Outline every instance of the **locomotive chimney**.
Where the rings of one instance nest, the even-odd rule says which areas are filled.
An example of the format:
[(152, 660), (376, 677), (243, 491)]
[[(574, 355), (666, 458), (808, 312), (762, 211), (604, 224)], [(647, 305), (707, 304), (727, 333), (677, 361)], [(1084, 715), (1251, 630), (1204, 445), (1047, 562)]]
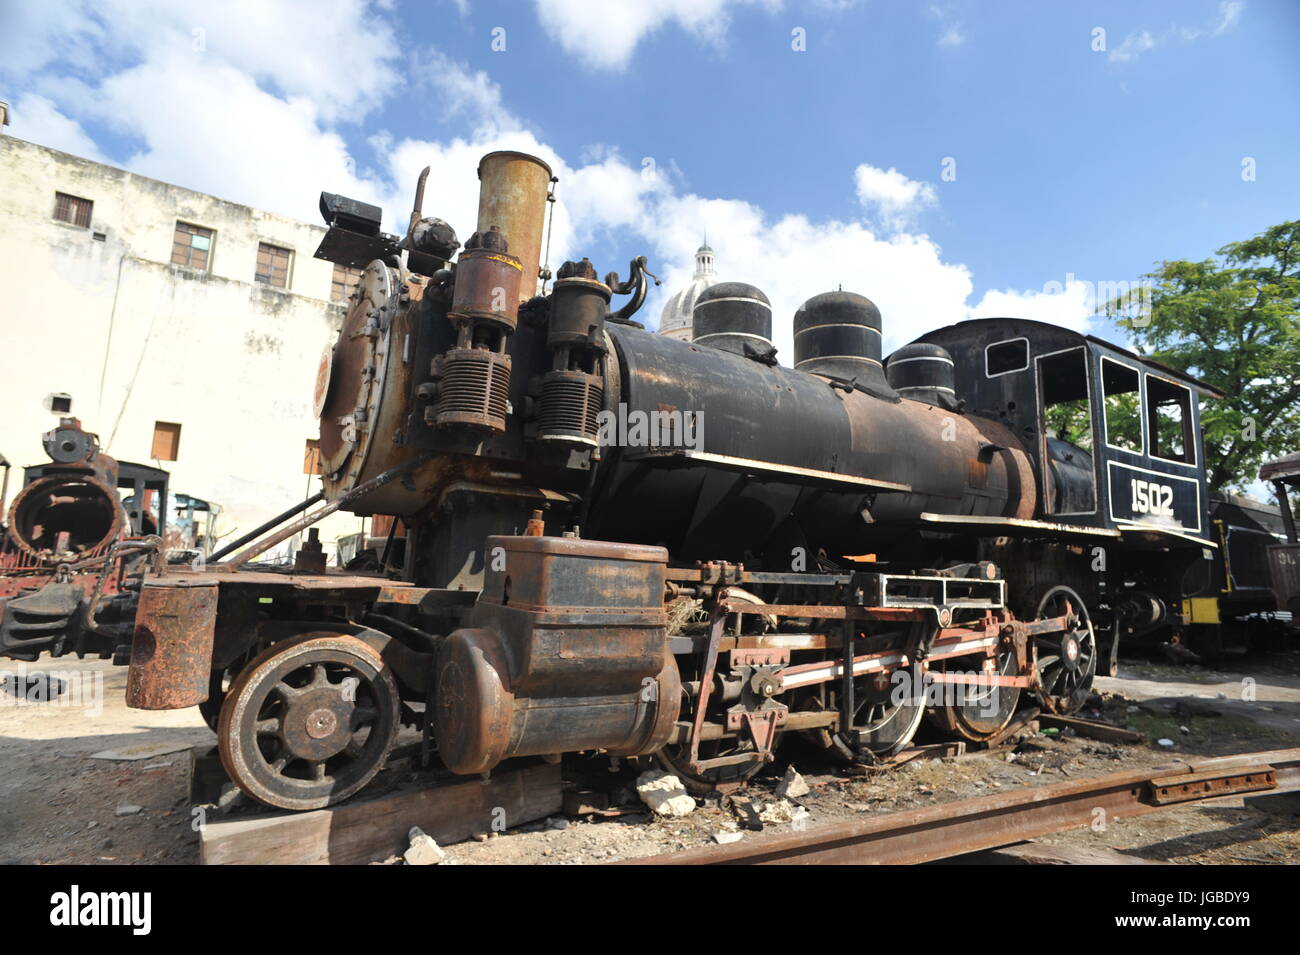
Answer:
[(484, 235), (496, 227), (508, 240), (511, 253), (521, 261), (522, 277), (518, 290), (518, 301), (522, 302), (536, 295), (543, 229), (547, 207), (548, 189), (552, 176), (551, 168), (538, 157), (514, 151), (497, 151), (486, 155), (479, 161), (478, 174), (481, 184), (476, 231)]

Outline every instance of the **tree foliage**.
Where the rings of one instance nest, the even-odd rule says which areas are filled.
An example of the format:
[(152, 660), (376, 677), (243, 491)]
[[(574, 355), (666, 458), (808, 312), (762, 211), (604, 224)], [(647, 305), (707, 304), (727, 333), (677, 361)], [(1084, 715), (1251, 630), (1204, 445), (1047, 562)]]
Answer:
[(1110, 314), (1131, 331), (1138, 350), (1150, 358), (1189, 373), (1224, 391), (1227, 397), (1202, 401), (1202, 415), (1207, 469), (1211, 488), (1241, 488), (1255, 480), (1261, 461), (1300, 449), (1300, 224), (1300, 220), (1279, 224), (1248, 240), (1227, 245), (1216, 252), (1218, 258), (1198, 262), (1166, 261), (1146, 277), (1153, 285), (1148, 307), (1130, 297), (1110, 303)]

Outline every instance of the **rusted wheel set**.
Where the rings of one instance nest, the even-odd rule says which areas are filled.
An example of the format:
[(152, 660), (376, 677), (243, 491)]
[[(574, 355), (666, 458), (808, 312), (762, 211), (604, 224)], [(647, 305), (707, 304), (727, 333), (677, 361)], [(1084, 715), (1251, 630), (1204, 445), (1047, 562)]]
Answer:
[(273, 645), (254, 658), (236, 677), (221, 705), (217, 731), (222, 763), (233, 781), (248, 794), (269, 805), (300, 810), (320, 808), (348, 797), (366, 785), (382, 767), (398, 730), (399, 693), (393, 675), (379, 655), (365, 643), (348, 634), (310, 633)]

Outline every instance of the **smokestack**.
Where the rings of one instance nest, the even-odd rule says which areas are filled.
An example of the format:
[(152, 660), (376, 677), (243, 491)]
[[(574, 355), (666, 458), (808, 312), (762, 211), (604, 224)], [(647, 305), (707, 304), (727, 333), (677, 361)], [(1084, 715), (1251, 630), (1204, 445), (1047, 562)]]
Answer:
[(480, 161), (478, 173), (481, 184), (476, 231), (485, 235), (495, 226), (508, 242), (510, 253), (519, 259), (522, 265), (522, 278), (518, 294), (519, 303), (536, 295), (542, 239), (546, 213), (548, 188), (552, 175), (550, 167), (538, 157), (514, 151), (500, 151), (486, 154)]

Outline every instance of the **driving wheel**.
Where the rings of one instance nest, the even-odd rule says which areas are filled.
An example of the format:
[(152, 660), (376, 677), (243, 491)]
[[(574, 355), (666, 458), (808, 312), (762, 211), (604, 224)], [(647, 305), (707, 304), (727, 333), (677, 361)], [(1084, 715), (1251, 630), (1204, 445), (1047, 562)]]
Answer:
[(377, 652), (354, 636), (312, 632), (273, 645), (252, 660), (234, 679), (223, 702), (217, 731), (221, 761), (231, 779), (247, 794), (270, 807), (299, 810), (318, 809), (341, 801), (364, 787), (382, 769), (398, 728), (399, 694), (392, 674)]

